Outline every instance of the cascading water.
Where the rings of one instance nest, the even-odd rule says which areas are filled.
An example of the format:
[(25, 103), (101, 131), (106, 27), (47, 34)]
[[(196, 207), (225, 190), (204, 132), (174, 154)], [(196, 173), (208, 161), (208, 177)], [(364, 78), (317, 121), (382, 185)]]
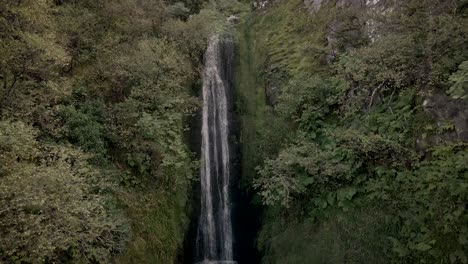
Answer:
[(233, 40), (225, 39), (218, 35), (211, 38), (205, 54), (205, 61), (203, 77), (203, 99), (201, 156), (202, 164), (200, 173), (201, 189), (201, 207), (197, 235), (197, 260), (201, 263), (234, 263), (233, 242), (231, 186), (232, 181), (231, 168), (231, 149), (229, 141), (230, 130), (229, 113), (230, 102), (229, 97), (231, 85), (231, 63), (233, 55)]

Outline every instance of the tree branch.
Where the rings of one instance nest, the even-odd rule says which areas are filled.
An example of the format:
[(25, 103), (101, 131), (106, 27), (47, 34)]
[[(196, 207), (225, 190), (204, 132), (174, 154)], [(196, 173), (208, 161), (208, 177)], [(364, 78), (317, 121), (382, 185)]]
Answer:
[(369, 111), (373, 104), (375, 95), (377, 92), (382, 86), (385, 82), (384, 80), (372, 93), (370, 102), (368, 107)]

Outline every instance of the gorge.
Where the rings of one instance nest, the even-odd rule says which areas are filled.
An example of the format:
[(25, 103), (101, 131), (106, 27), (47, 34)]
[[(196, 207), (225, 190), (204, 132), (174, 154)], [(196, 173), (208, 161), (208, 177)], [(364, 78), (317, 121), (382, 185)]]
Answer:
[(466, 0), (59, 0), (0, 0), (0, 263), (11, 264), (109, 264), (407, 264), (468, 264), (468, 4)]

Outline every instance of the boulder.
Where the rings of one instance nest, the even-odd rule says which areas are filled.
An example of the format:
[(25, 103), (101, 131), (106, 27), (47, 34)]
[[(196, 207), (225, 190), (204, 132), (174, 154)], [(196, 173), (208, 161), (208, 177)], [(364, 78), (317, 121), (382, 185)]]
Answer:
[(228, 17), (227, 20), (229, 23), (234, 24), (238, 23), (240, 20), (240, 18), (239, 17), (235, 15), (232, 15)]

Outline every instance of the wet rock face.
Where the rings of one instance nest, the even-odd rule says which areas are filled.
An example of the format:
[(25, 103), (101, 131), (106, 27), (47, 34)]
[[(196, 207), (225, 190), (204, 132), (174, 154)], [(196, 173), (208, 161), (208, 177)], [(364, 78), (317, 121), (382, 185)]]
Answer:
[[(439, 126), (447, 122), (453, 123), (454, 131), (449, 131), (439, 136), (440, 140), (452, 142), (460, 141), (464, 142), (468, 142), (468, 110), (467, 103), (462, 100), (455, 100), (444, 94), (439, 92), (426, 99), (423, 104), (424, 111), (434, 118), (436, 122)], [(432, 141), (439, 141), (436, 137)], [(436, 142), (428, 142), (431, 143), (438, 143)]]

